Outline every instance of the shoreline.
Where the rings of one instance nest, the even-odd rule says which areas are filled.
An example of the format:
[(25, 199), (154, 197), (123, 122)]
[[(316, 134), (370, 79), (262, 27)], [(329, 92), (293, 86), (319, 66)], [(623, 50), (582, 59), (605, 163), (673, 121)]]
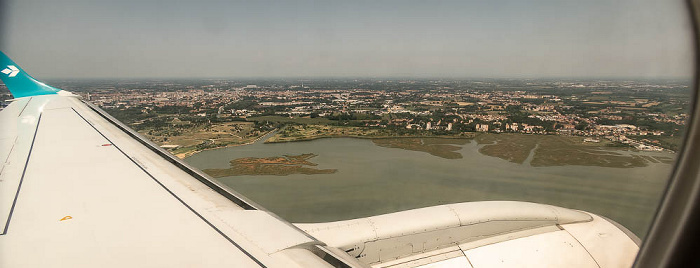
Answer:
[[(477, 137), (484, 134), (493, 134), (497, 135), (500, 133), (491, 133), (469, 132), (469, 135), (461, 136), (424, 135), (408, 136), (367, 136), (345, 135), (330, 135), (296, 138), (289, 140), (281, 140), (269, 141), (269, 139), (273, 137), (269, 137), (262, 143), (267, 144), (299, 142), (315, 141), (313, 140), (336, 138), (350, 138), (371, 140), (376, 139), (399, 139), (422, 138), (458, 139), (471, 139), (473, 140)], [(181, 159), (185, 159), (201, 152), (211, 150), (233, 147), (249, 145), (259, 142), (267, 136), (283, 128), (279, 128), (267, 132), (261, 136), (250, 142), (239, 144), (231, 144), (224, 146), (191, 151), (190, 152), (180, 153), (175, 156)], [(637, 151), (633, 146), (620, 147), (620, 148), (631, 149), (636, 152)], [(512, 133), (518, 135), (541, 135), (539, 134), (530, 134)], [(614, 149), (616, 147), (609, 147), (610, 149)], [(558, 134), (553, 136), (559, 136)], [(600, 147), (606, 147), (605, 145)]]
[(346, 138), (369, 139), (390, 139), (413, 138), (433, 138), (456, 139), (471, 139), (475, 138), (477, 134), (467, 136), (442, 136), (428, 135), (406, 136), (366, 136), (344, 135), (330, 135), (322, 136), (308, 137), (298, 138), (293, 140), (271, 141), (265, 141), (266, 144), (281, 143), (296, 142), (311, 141), (320, 139), (331, 138)]
[[(365, 136), (341, 135), (320, 136), (316, 137), (309, 137), (301, 138), (293, 140), (277, 141), (265, 141), (262, 143), (268, 144), (281, 143), (300, 142), (311, 141), (320, 139), (333, 138), (342, 138), (373, 139), (385, 139), (408, 138), (432, 138), (455, 139), (472, 139), (479, 135), (475, 133), (474, 135), (466, 136), (420, 136), (377, 136), (373, 137)], [(250, 145), (260, 141), (262, 139), (274, 131), (278, 131), (280, 129), (274, 129), (257, 138), (253, 141), (245, 143), (239, 144), (230, 144), (225, 146), (209, 148), (201, 150), (196, 150), (183, 153), (179, 153), (174, 155), (180, 159), (185, 159), (194, 155), (205, 151), (212, 150), (241, 146)]]
[(274, 132), (280, 129), (274, 129), (269, 131), (252, 141), (244, 143), (238, 144), (228, 144), (224, 146), (209, 148), (204, 149), (200, 150), (195, 150), (182, 153), (175, 154), (176, 157), (180, 159), (185, 159), (201, 152), (211, 150), (226, 148), (232, 147), (249, 145), (254, 144), (273, 132)]

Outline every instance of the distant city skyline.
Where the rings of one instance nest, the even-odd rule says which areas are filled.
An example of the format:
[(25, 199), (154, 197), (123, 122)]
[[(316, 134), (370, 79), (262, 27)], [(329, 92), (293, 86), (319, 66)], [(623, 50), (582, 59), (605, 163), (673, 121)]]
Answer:
[(108, 78), (263, 78), (267, 77), (408, 78), (689, 78), (693, 75), (694, 56), (690, 22), (684, 1), (429, 1), (363, 1), (350, 3), (325, 1), (239, 1), (87, 1), (11, 0), (4, 3), (1, 49), (37, 79)]

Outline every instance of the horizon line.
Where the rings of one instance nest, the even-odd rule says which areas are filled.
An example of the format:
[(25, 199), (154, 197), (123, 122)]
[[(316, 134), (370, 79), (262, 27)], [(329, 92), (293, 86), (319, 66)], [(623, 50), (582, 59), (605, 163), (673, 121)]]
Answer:
[(197, 80), (201, 81), (214, 80), (308, 80), (312, 81), (325, 80), (417, 80), (451, 80), (455, 81), (476, 80), (589, 80), (616, 80), (614, 81), (628, 80), (632, 81), (637, 80), (694, 80), (695, 76), (656, 76), (652, 77), (614, 76), (590, 76), (570, 77), (560, 76), (522, 77), (504, 77), (476, 76), (472, 77), (428, 76), (417, 76), (413, 77), (403, 76), (273, 76), (265, 77), (261, 76), (259, 77), (49, 77), (38, 79), (42, 80), (89, 81), (103, 80), (122, 81), (146, 81), (169, 80), (181, 81), (184, 80)]

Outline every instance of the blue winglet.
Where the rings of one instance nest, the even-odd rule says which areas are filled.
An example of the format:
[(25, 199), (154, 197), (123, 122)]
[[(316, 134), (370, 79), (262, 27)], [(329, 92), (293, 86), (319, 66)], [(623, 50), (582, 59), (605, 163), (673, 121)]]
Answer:
[(29, 75), (21, 68), (2, 52), (0, 50), (0, 78), (5, 84), (15, 99), (18, 98), (40, 95), (56, 94), (60, 89), (49, 86), (35, 79)]

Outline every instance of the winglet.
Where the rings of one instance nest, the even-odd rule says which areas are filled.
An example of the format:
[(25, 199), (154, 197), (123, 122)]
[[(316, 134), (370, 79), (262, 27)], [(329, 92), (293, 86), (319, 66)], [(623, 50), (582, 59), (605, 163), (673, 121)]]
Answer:
[(20, 67), (2, 52), (0, 50), (0, 78), (5, 84), (10, 91), (14, 98), (19, 98), (40, 95), (56, 94), (60, 89), (49, 86), (35, 79), (29, 75)]

